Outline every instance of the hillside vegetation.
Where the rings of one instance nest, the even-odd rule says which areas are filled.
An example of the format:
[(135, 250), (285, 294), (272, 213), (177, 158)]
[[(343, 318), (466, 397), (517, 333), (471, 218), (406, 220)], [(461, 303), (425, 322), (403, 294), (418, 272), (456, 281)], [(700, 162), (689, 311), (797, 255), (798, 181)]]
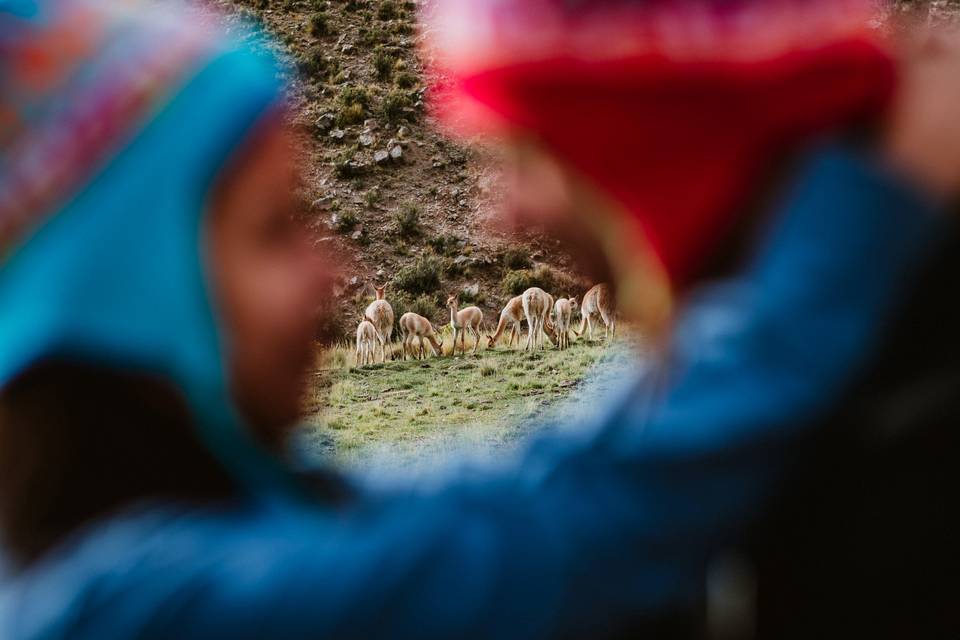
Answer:
[(459, 292), (464, 303), (478, 304), (489, 317), (495, 317), (504, 302), (529, 286), (538, 285), (559, 295), (581, 295), (590, 284), (577, 279), (569, 258), (556, 243), (534, 233), (504, 234), (492, 220), (502, 193), (497, 165), (479, 151), (455, 143), (438, 134), (425, 106), (428, 83), (417, 55), (416, 2), (389, 0), (211, 0), (225, 11), (234, 31), (251, 39), (260, 37), (243, 23), (258, 23), (273, 40), (269, 45), (290, 67), (292, 118), (301, 133), (307, 170), (301, 190), (303, 215), (317, 244), (333, 255), (340, 272), (334, 291), (336, 303), (321, 334), (348, 337), (373, 290), (371, 285), (387, 283), (397, 319), (404, 311), (413, 309), (435, 322), (443, 322), (445, 296)]

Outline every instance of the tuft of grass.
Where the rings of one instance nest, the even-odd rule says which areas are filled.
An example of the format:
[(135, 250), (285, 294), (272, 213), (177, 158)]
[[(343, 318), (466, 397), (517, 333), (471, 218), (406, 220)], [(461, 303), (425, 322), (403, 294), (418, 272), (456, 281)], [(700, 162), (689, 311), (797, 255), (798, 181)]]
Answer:
[(359, 221), (356, 215), (352, 211), (347, 211), (337, 215), (338, 217), (334, 227), (336, 231), (343, 234), (351, 232), (355, 228)]
[(340, 106), (337, 116), (337, 126), (347, 126), (361, 123), (367, 115), (370, 102), (370, 95), (366, 88), (354, 86), (345, 86), (340, 91), (338, 98)]
[(330, 34), (328, 15), (322, 11), (318, 11), (310, 15), (308, 22), (309, 34), (315, 37), (320, 37), (328, 35)]
[(443, 234), (428, 238), (427, 243), (436, 254), (441, 256), (450, 257), (456, 255), (459, 245), (456, 237), (448, 234)]
[(386, 21), (391, 20), (397, 17), (397, 8), (395, 2), (392, 0), (381, 0), (380, 4), (377, 11), (377, 17), (381, 20)]
[(328, 78), (339, 71), (339, 66), (334, 59), (327, 57), (325, 49), (321, 46), (311, 46), (299, 60), (299, 67), (302, 73), (309, 77), (322, 80)]
[(522, 270), (529, 269), (532, 265), (529, 255), (529, 252), (523, 249), (515, 247), (506, 248), (501, 254), (500, 259), (503, 265), (509, 269), (514, 270)]
[(402, 72), (398, 72), (395, 77), (395, 84), (402, 89), (411, 89), (417, 85), (418, 81), (415, 74), (404, 71)]
[(437, 258), (430, 256), (426, 256), (402, 267), (398, 270), (393, 279), (394, 286), (398, 289), (414, 295), (434, 293), (440, 288), (440, 278), (442, 266)]
[(568, 276), (544, 265), (532, 269), (510, 270), (502, 278), (501, 285), (504, 292), (509, 295), (519, 295), (529, 288), (538, 287), (550, 292), (562, 295), (567, 292), (576, 290), (576, 282)]
[(374, 53), (373, 62), (376, 77), (380, 80), (384, 81), (389, 80), (393, 73), (395, 61), (394, 56), (382, 48), (378, 48)]
[(381, 112), (384, 118), (391, 122), (395, 122), (404, 118), (406, 114), (406, 109), (410, 108), (413, 104), (408, 94), (402, 90), (394, 89), (389, 92), (384, 98), (381, 107)]
[(400, 210), (395, 213), (394, 218), (400, 237), (407, 239), (414, 237), (420, 233), (420, 213), (418, 207), (412, 203), (406, 203)]

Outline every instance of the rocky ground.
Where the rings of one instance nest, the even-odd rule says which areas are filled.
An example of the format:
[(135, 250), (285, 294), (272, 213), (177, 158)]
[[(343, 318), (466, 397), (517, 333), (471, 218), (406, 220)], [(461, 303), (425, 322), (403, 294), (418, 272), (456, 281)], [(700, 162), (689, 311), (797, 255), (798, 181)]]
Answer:
[(443, 302), (448, 294), (460, 291), (462, 303), (477, 303), (493, 321), (506, 299), (535, 284), (566, 294), (582, 293), (588, 283), (573, 280), (570, 260), (555, 243), (530, 232), (512, 236), (494, 227), (493, 213), (501, 196), (496, 165), (480, 151), (447, 140), (434, 129), (424, 104), (427, 85), (417, 53), (416, 2), (389, 0), (205, 0), (223, 10), (230, 28), (245, 38), (261, 38), (245, 24), (259, 24), (272, 40), (264, 43), (291, 65), (293, 119), (302, 133), (307, 171), (302, 189), (303, 211), (315, 241), (334, 255), (342, 273), (335, 290), (337, 304), (323, 333), (334, 338), (348, 334), (373, 292), (370, 284), (387, 282), (397, 318), (406, 310), (414, 310), (440, 323), (445, 316)]

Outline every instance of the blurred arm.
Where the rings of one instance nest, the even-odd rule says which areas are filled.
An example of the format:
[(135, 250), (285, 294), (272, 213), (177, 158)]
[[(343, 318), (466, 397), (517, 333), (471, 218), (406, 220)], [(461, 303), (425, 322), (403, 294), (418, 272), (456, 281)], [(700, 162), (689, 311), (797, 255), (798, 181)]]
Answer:
[(942, 223), (919, 197), (861, 157), (835, 149), (818, 156), (799, 179), (752, 267), (683, 317), (672, 354), (672, 379), (655, 406), (630, 401), (612, 411), (601, 430), (586, 442), (568, 438), (545, 439), (531, 448), (514, 472), (491, 479), (465, 480), (430, 495), (366, 504), (342, 521), (293, 522), (283, 534), (273, 522), (260, 538), (253, 532), (225, 548), (222, 567), (204, 578), (195, 598), (178, 612), (196, 635), (265, 633), (271, 637), (310, 636), (527, 637), (609, 630), (619, 621), (677, 611), (699, 598), (710, 553), (733, 539), (761, 512), (781, 477), (792, 446), (836, 400), (867, 360), (895, 303)]

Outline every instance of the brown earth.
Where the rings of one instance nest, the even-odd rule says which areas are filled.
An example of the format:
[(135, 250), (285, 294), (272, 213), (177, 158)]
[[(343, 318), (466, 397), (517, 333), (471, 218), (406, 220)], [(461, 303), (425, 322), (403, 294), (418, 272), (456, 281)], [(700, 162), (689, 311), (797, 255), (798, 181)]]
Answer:
[[(450, 141), (437, 132), (424, 105), (427, 84), (417, 54), (416, 3), (385, 0), (208, 0), (225, 13), (228, 27), (245, 38), (259, 38), (244, 22), (258, 22), (274, 41), (263, 43), (296, 69), (290, 74), (292, 119), (303, 133), (306, 173), (302, 191), (304, 215), (317, 243), (334, 255), (341, 272), (335, 288), (337, 303), (329, 330), (336, 338), (353, 329), (360, 311), (373, 295), (371, 284), (388, 282), (397, 317), (408, 308), (419, 311), (438, 324), (444, 322), (446, 295), (467, 290), (461, 303), (476, 303), (483, 309), (487, 324), (495, 323), (502, 305), (517, 291), (537, 283), (562, 295), (582, 294), (590, 283), (571, 278), (571, 260), (554, 241), (533, 232), (508, 233), (493, 226), (502, 191), (496, 165), (485, 152)], [(403, 157), (377, 164), (374, 154), (398, 147)]]

